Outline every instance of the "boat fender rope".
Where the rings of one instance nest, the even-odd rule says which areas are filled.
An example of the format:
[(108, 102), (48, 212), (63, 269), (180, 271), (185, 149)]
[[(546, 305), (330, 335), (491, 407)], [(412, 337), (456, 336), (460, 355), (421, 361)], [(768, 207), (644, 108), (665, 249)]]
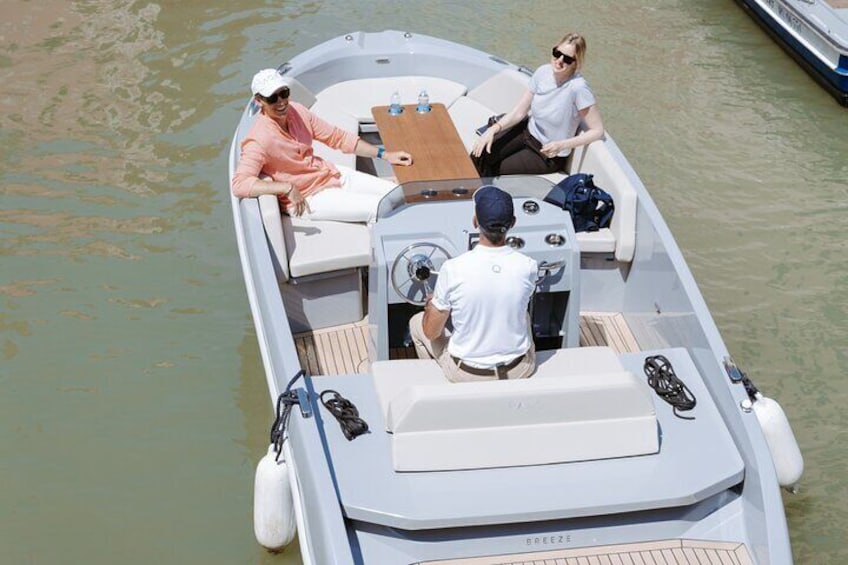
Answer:
[(696, 399), (686, 385), (677, 377), (671, 364), (665, 356), (656, 355), (645, 358), (644, 370), (646, 374), (648, 383), (660, 397), (672, 406), (674, 415), (682, 419), (692, 420), (696, 418), (681, 415), (678, 411), (685, 411), (693, 409), (696, 404)]
[(757, 396), (760, 392), (758, 389), (746, 374), (740, 370), (741, 375), (742, 377), (741, 381), (746, 392), (749, 398), (752, 402), (756, 402), (758, 398)]
[[(358, 410), (354, 404), (349, 400), (340, 395), (337, 391), (329, 389), (324, 391), (320, 395), (320, 399), (325, 408), (336, 418), (339, 423), (345, 437), (350, 441), (363, 434), (369, 431), (368, 425), (359, 415)], [(326, 394), (332, 394), (333, 398), (324, 399)]]
[(274, 447), (276, 454), (276, 460), (278, 463), (282, 452), (282, 448), (286, 438), (286, 430), (290, 416), (292, 407), (299, 402), (297, 392), (292, 389), (293, 384), (306, 373), (301, 369), (289, 382), (285, 390), (278, 397), (276, 405), (276, 415), (275, 420), (271, 427), (270, 434), (270, 439)]

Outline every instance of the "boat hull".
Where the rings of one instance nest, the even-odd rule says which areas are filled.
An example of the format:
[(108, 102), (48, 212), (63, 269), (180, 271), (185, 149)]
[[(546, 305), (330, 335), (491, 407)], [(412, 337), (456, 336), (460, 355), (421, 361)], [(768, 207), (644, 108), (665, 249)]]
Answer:
[(842, 105), (848, 107), (848, 46), (841, 37), (828, 34), (819, 18), (814, 15), (811, 17), (795, 8), (788, 2), (780, 0), (736, 0), (750, 16), (806, 71)]
[[(588, 166), (602, 185), (627, 184), (633, 192), (632, 244), (627, 252), (586, 252), (581, 246), (568, 261), (573, 271), (548, 285), (558, 298), (537, 304), (539, 311), (557, 309), (560, 315), (550, 317), (546, 338), (561, 337), (561, 349), (577, 346), (577, 312), (614, 313), (633, 329), (632, 373), (643, 377), (641, 363), (650, 352), (684, 351), (691, 373), (703, 381), (697, 390), (701, 406), (714, 405), (714, 417), (739, 463), (720, 478), (706, 474), (701, 487), (649, 494), (649, 490), (665, 488), (646, 479), (638, 490), (626, 492), (637, 470), (645, 478), (652, 461), (626, 457), (604, 464), (604, 468), (618, 470), (601, 486), (595, 462), (430, 472), (399, 474), (390, 469), (385, 419), (373, 401), (374, 383), (356, 368), (333, 373), (316, 371), (294, 383), (308, 405), (292, 409), (284, 449), (290, 472), (303, 563), (346, 563), (405, 564), (476, 556), (576, 550), (625, 544), (662, 543), (682, 549), (694, 539), (740, 547), (757, 563), (792, 563), (792, 557), (782, 500), (766, 442), (755, 416), (739, 409), (747, 394), (741, 385), (731, 383), (722, 361), (730, 355), (675, 241), (642, 182), (610, 135), (588, 148), (578, 150), (573, 161)], [(515, 75), (520, 70), (488, 54), (440, 40), (396, 32), (352, 34), (311, 49), (281, 66), (282, 71), (315, 94), (320, 108), (322, 96), (339, 80), (365, 80), (377, 85), (391, 72), (402, 78), (424, 75), (462, 83), (467, 91), (479, 89), (504, 70)], [(306, 365), (295, 342), (298, 314), (284, 295), (294, 287), (308, 290), (326, 287), (310, 276), (294, 280), (281, 278), (258, 198), (231, 199), (242, 269), (272, 404)], [(469, 201), (436, 199), (427, 205), (407, 203), (384, 211), (373, 228), (371, 262), (359, 271), (367, 282), (368, 327), (367, 361), (393, 363), (389, 353), (403, 337), (393, 324), (404, 311), (399, 295), (387, 287), (390, 261), (412, 240), (444, 241), (459, 253), (469, 244), (468, 234), (458, 233), (472, 215)], [(554, 227), (543, 197), (513, 195), (519, 205), (533, 197), (542, 210), (519, 206), (527, 245), (522, 249), (544, 260), (551, 251), (537, 235), (563, 231), (567, 242), (576, 241), (568, 216), (558, 209)], [(369, 436), (348, 441), (319, 399), (320, 392), (332, 387), (355, 402), (372, 428)], [(238, 148), (255, 110), (247, 105), (229, 153), (231, 174), (238, 162)], [(567, 465), (568, 484), (576, 495), (556, 491), (552, 467)], [(686, 422), (669, 414), (661, 425), (666, 449), (670, 451), (672, 430)], [(526, 190), (533, 182), (516, 177), (496, 180)], [(593, 491), (607, 496), (604, 505), (579, 489), (593, 481)], [(686, 480), (686, 457), (679, 457), (679, 476)], [(549, 485), (543, 492), (521, 491), (539, 484)], [(477, 494), (464, 500), (462, 484)], [(360, 120), (360, 134), (367, 135), (367, 125)], [(427, 487), (403, 489), (414, 482)], [(477, 116), (467, 125), (479, 126)]]

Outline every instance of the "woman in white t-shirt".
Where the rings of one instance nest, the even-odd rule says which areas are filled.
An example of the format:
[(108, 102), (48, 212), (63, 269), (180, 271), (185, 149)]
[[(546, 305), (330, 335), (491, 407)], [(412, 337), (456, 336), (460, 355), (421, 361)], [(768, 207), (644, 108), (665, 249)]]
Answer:
[[(552, 48), (551, 63), (539, 67), (529, 81), (527, 91), (512, 110), (482, 134), (470, 154), (482, 177), (513, 174), (544, 174), (561, 171), (572, 148), (590, 143), (603, 137), (604, 131), (602, 120), (593, 93), (580, 72), (586, 52), (585, 40), (580, 34), (568, 33)], [(586, 129), (576, 133), (582, 119)]]

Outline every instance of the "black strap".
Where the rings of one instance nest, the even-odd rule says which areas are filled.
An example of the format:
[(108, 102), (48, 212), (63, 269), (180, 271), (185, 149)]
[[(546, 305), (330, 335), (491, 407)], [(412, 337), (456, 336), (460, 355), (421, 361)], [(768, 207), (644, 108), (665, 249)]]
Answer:
[(275, 445), (276, 459), (278, 462), (282, 451), (282, 447), (285, 440), (285, 432), (290, 416), (292, 406), (299, 404), (298, 396), (296, 391), (292, 390), (293, 385), (300, 377), (305, 376), (305, 372), (301, 369), (289, 382), (284, 392), (280, 394), (277, 400), (275, 420), (271, 427), (270, 436), (271, 443)]

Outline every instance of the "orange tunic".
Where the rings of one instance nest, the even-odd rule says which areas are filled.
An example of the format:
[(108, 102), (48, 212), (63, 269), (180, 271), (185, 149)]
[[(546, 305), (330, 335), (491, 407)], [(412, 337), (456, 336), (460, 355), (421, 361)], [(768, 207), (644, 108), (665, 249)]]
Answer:
[[(260, 182), (259, 174), (269, 175), (275, 181), (290, 182), (305, 197), (327, 188), (340, 186), (340, 174), (335, 165), (314, 154), (312, 144), (314, 139), (349, 154), (354, 152), (359, 136), (339, 128), (319, 118), (302, 105), (291, 102), (287, 112), (288, 131), (284, 130), (275, 120), (263, 114), (258, 115), (256, 121), (241, 144), (241, 157), (231, 183), (233, 195), (244, 198), (251, 194), (255, 182)], [(285, 206), (288, 200), (280, 194), (281, 203)]]

